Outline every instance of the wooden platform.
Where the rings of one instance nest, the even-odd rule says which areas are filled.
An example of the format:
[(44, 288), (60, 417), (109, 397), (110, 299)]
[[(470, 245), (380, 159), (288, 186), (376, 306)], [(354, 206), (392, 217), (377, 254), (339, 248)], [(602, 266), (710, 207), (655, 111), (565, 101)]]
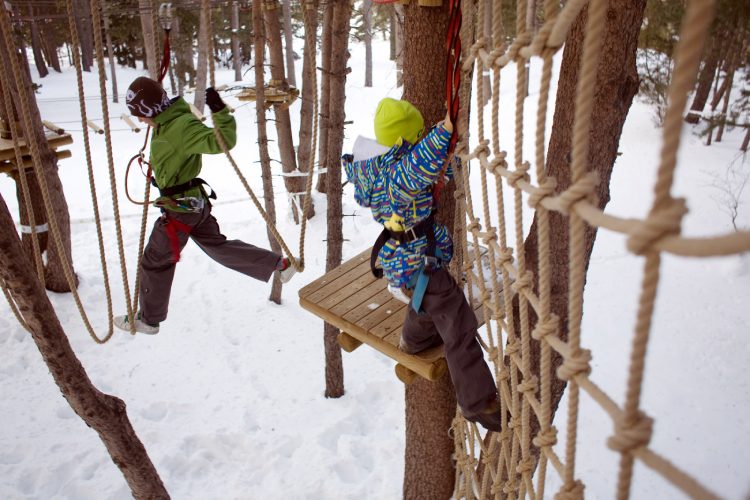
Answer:
[[(351, 352), (364, 342), (396, 361), (396, 375), (407, 384), (417, 375), (433, 381), (439, 378), (447, 369), (442, 346), (429, 349), (416, 355), (408, 355), (399, 350), (398, 346), (407, 305), (394, 298), (388, 291), (386, 280), (373, 278), (369, 264), (370, 248), (299, 290), (300, 304), (304, 308), (340, 329), (339, 343), (346, 352)], [(481, 307), (475, 307), (475, 311), (481, 324)]]
[[(0, 138), (0, 173), (10, 174), (17, 169), (15, 151), (12, 139), (6, 139)], [(66, 133), (60, 134), (48, 131), (45, 134), (49, 144), (55, 153), (58, 159), (70, 158), (72, 153), (68, 150), (59, 150), (58, 148), (72, 143), (73, 140), (70, 134)], [(25, 141), (21, 140), (21, 151), (23, 158), (23, 168), (32, 168), (33, 164), (29, 149), (26, 145)]]

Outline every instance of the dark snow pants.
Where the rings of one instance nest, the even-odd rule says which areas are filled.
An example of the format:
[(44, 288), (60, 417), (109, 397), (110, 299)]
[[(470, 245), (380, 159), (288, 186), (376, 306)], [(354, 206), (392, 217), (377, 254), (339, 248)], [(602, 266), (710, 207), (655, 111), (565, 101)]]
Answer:
[(463, 292), (448, 271), (441, 268), (431, 276), (421, 305), (423, 313), (417, 314), (409, 303), (408, 312), (402, 329), (402, 339), (410, 351), (422, 350), (437, 344), (442, 338), (447, 364), (456, 392), (458, 404), (467, 415), (482, 412), (496, 397), (496, 386), (489, 368), (484, 359), (481, 347), (476, 339), (478, 325), (474, 312), (468, 303)]
[(272, 252), (238, 240), (229, 240), (221, 233), (217, 221), (211, 214), (211, 206), (207, 203), (200, 213), (183, 213), (169, 212), (158, 219), (153, 228), (141, 262), (140, 307), (142, 321), (151, 324), (157, 324), (166, 319), (171, 289), (176, 265), (166, 225), (169, 219), (175, 219), (191, 228), (189, 235), (181, 231), (177, 232), (180, 251), (186, 245), (188, 238), (192, 238), (199, 247), (214, 260), (229, 268), (264, 282), (269, 280), (281, 256)]

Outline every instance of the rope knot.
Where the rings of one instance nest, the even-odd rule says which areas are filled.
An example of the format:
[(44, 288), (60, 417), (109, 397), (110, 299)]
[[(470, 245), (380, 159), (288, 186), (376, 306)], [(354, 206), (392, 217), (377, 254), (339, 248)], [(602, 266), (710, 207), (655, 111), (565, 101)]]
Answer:
[(510, 357), (511, 356), (518, 353), (520, 350), (520, 341), (516, 338), (512, 339), (514, 340), (509, 341), (507, 346), (506, 347), (506, 355)]
[(478, 218), (474, 218), (466, 227), (467, 227), (467, 231), (474, 232), (474, 231), (478, 231), (481, 229), (481, 225)]
[(571, 186), (557, 197), (560, 210), (563, 215), (569, 215), (571, 207), (579, 201), (592, 197), (595, 189), (599, 181), (599, 175), (595, 172), (589, 172)]
[(518, 57), (521, 50), (528, 45), (529, 45), (532, 39), (532, 35), (528, 32), (525, 32), (517, 36), (509, 48), (507, 52), (507, 58), (510, 60), (516, 60)]
[(500, 352), (499, 348), (495, 346), (496, 347), (491, 347), (488, 352), (488, 355), (491, 361), (498, 363), (500, 360)]
[(521, 460), (515, 470), (520, 474), (524, 474), (532, 472), (535, 466), (535, 462), (530, 458), (525, 459)]
[(636, 225), (635, 229), (631, 231), (627, 243), (627, 248), (637, 255), (642, 255), (648, 251), (656, 242), (667, 236), (679, 233), (682, 219), (688, 210), (684, 199), (671, 199), (662, 207), (651, 212), (647, 218)]
[(531, 335), (534, 340), (540, 341), (549, 335), (555, 334), (558, 330), (559, 324), (559, 317), (552, 313), (549, 317), (543, 320), (539, 320), (532, 331)]
[(519, 383), (516, 389), (519, 393), (525, 393), (529, 392), (536, 393), (538, 385), (538, 380), (536, 376), (532, 376), (520, 384)]
[(625, 423), (623, 418), (618, 419), (615, 423), (615, 430), (614, 435), (607, 439), (607, 445), (610, 449), (624, 453), (645, 446), (650, 442), (654, 420), (639, 411), (636, 416), (635, 420), (630, 424)]
[(478, 158), (483, 154), (488, 157), (490, 153), (489, 143), (489, 139), (483, 139), (474, 149), (469, 156), (469, 159), (474, 159)]
[(529, 196), (528, 202), (529, 206), (536, 209), (544, 198), (550, 197), (555, 191), (557, 183), (556, 179), (553, 177), (546, 177), (538, 187), (533, 188), (532, 192)]
[(549, 37), (553, 30), (557, 20), (556, 16), (547, 19), (543, 26), (539, 30), (529, 45), (528, 48), (522, 51), (522, 55), (529, 57), (533, 55), (541, 55), (542, 51), (546, 49)]
[(583, 494), (584, 486), (582, 482), (577, 480), (570, 485), (563, 485), (559, 491), (555, 495), (555, 500), (583, 500), (584, 496)]
[(508, 182), (510, 186), (514, 188), (518, 188), (517, 185), (521, 180), (527, 181), (528, 183), (529, 179), (528, 171), (530, 167), (529, 162), (523, 162), (515, 171), (509, 172), (508, 177)]
[(527, 290), (531, 288), (533, 281), (533, 273), (530, 271), (525, 271), (522, 275), (518, 277), (512, 285), (511, 289), (517, 293), (521, 293), (523, 290)]
[(503, 493), (507, 495), (511, 495), (515, 497), (514, 493), (518, 490), (518, 485), (517, 481), (508, 480), (504, 485), (502, 489)]
[[(498, 371), (497, 377), (497, 381), (500, 382), (506, 381), (510, 379), (510, 373), (507, 367), (503, 366), (503, 368)], [(499, 349), (498, 351), (498, 357), (499, 355)]]
[(495, 175), (501, 175), (502, 172), (507, 169), (506, 155), (505, 151), (497, 154), (489, 161), (489, 165), (487, 167), (487, 171)]
[(514, 259), (513, 258), (513, 249), (505, 247), (507, 248), (502, 249), (497, 258), (499, 265), (503, 266), (507, 263), (512, 263)]
[(505, 53), (506, 47), (504, 44), (501, 44), (491, 50), (489, 54), (490, 59), (492, 62), (493, 67), (496, 63), (496, 60), (502, 56)]
[(551, 427), (543, 431), (540, 430), (537, 434), (532, 440), (532, 444), (538, 448), (550, 447), (557, 444), (557, 430), (555, 427)]
[(589, 363), (592, 357), (590, 351), (586, 349), (579, 349), (578, 352), (566, 356), (561, 366), (557, 370), (557, 376), (562, 380), (568, 381), (580, 374), (590, 373), (591, 369)]

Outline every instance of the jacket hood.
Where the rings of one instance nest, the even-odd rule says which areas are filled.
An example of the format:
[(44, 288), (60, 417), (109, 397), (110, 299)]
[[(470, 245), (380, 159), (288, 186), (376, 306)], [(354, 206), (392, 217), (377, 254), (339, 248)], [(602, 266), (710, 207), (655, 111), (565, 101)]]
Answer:
[(342, 156), (341, 162), (347, 176), (348, 181), (354, 185), (355, 190), (354, 194), (355, 200), (360, 206), (367, 207), (371, 206), (370, 202), (373, 188), (380, 171), (381, 165), (389, 165), (398, 161), (403, 154), (407, 152), (411, 147), (410, 143), (405, 142), (394, 146), (384, 154), (367, 159), (356, 161), (353, 160), (353, 156), (349, 154)]
[(170, 105), (163, 111), (157, 115), (154, 119), (155, 122), (160, 125), (168, 122), (186, 113), (192, 113), (188, 104), (182, 97), (178, 97), (173, 99)]

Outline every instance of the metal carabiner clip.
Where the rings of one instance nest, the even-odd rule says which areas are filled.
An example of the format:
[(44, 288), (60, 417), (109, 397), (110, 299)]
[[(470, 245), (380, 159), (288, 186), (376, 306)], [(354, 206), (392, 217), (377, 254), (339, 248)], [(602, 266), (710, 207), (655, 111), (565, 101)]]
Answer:
[(161, 3), (159, 8), (158, 19), (161, 26), (163, 30), (167, 31), (171, 30), (172, 20), (172, 3)]

